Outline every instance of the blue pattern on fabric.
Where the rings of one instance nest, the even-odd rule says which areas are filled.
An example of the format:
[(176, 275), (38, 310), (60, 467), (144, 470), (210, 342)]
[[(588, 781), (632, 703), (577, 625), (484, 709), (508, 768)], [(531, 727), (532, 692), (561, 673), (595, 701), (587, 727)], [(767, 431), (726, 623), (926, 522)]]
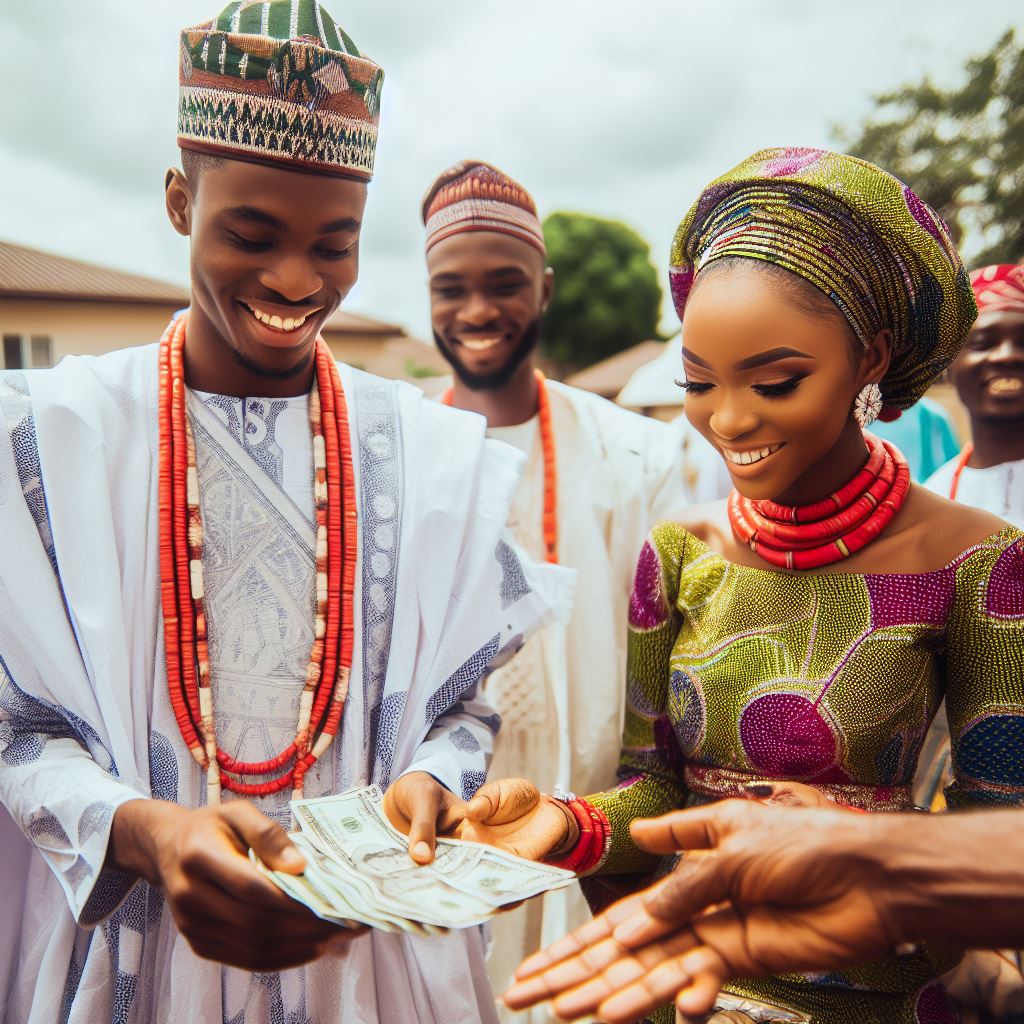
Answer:
[(120, 961), (120, 942), (122, 930), (145, 936), (146, 932), (159, 924), (164, 906), (163, 892), (140, 880), (130, 891), (124, 901), (102, 924), (103, 933), (108, 946), (115, 975), (114, 1005), (110, 1024), (128, 1024), (138, 984), (138, 975)]
[(481, 751), (481, 745), (471, 731), (462, 725), (448, 735), (449, 740), (455, 748), (461, 751), (475, 753)]
[(9, 743), (20, 742), (26, 735), (36, 734), (44, 740), (73, 738), (88, 750), (90, 754), (104, 770), (116, 777), (117, 771), (113, 758), (91, 726), (66, 708), (59, 708), (27, 694), (18, 687), (4, 659), (0, 654), (0, 709), (7, 713), (9, 730), (4, 730), (10, 738)]
[(277, 420), (289, 405), (287, 399), (239, 398), (219, 394), (203, 396), (201, 400), (205, 406), (217, 415), (229, 433), (271, 480), (283, 487), (283, 451), (276, 437)]
[(81, 982), (92, 939), (93, 932), (89, 931), (79, 930), (76, 934), (63, 995), (60, 1024), (68, 1024), (74, 1000)]
[(1000, 713), (995, 713), (983, 717), (964, 731), (957, 748), (957, 772), (978, 781), (1000, 786), (1019, 787), (1024, 786), (1024, 715)]
[(50, 849), (70, 850), (72, 845), (71, 841), (57, 817), (44, 806), (28, 824), (28, 836), (35, 845)]
[(384, 699), (394, 620), (404, 495), (401, 468), (402, 437), (396, 384), (354, 370), (354, 404), (358, 414), (358, 444), (353, 453), (359, 461), (360, 490), (358, 503), (361, 528), (362, 657), (364, 736), (376, 762), (374, 778), (385, 786), (390, 779), (398, 728), (405, 705), (405, 693), (391, 693)]
[(9, 434), (12, 451), (24, 499), (37, 529), (42, 544), (55, 575), (60, 580), (42, 474), (37, 436), (28, 385), (24, 374), (17, 372), (0, 373), (0, 404), (10, 425)]
[(94, 835), (102, 834), (108, 828), (114, 813), (114, 805), (104, 801), (93, 801), (83, 811), (78, 822), (78, 844), (83, 847)]
[(404, 713), (407, 697), (407, 691), (389, 694), (380, 705), (377, 724), (376, 757), (375, 775), (383, 785), (389, 784), (393, 767), (394, 753)]
[(499, 541), (496, 549), (495, 556), (501, 568), (502, 574), (500, 589), (500, 598), (503, 611), (532, 592), (519, 558), (510, 546), (505, 541)]
[(460, 783), (462, 799), (467, 800), (472, 798), (476, 792), (486, 781), (486, 772), (480, 771), (462, 771)]
[(153, 798), (177, 803), (178, 793), (178, 765), (174, 748), (166, 736), (154, 730), (150, 736), (150, 785)]
[(467, 690), (482, 679), (499, 650), (500, 644), (500, 635), (495, 635), (492, 639), (471, 656), (429, 699), (426, 706), (426, 716), (427, 724), (432, 724), (443, 715), (449, 712), (450, 708), (464, 696)]

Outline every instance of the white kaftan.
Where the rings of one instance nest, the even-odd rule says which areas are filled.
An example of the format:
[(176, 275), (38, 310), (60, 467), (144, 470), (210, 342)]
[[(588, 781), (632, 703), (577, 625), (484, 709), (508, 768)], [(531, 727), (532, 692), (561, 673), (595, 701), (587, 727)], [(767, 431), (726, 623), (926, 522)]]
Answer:
[[(957, 487), (956, 501), (984, 509), (1020, 528), (1024, 528), (1024, 460), (1017, 460), (982, 469), (963, 467)], [(959, 461), (959, 455), (936, 470), (925, 483), (926, 487), (944, 497), (949, 497), (956, 466)]]
[[(549, 794), (558, 786), (581, 794), (604, 790), (615, 783), (620, 746), (624, 699), (628, 602), (637, 555), (652, 524), (674, 516), (690, 504), (723, 496), (719, 477), (687, 474), (688, 450), (716, 466), (721, 460), (699, 435), (684, 436), (680, 427), (645, 418), (584, 391), (551, 381), (547, 382), (557, 466), (557, 551), (559, 563), (577, 570), (577, 588), (571, 622), (549, 626), (487, 680), (484, 692), (503, 718), (488, 778), (527, 777)], [(516, 967), (525, 957), (585, 921), (590, 914), (579, 888), (574, 886), (530, 902), (492, 922), (488, 972), (497, 993), (506, 988)], [(487, 434), (527, 453), (527, 465), (513, 503), (509, 527), (522, 548), (537, 560), (543, 558), (544, 461), (537, 417), (521, 425), (489, 429)], [(516, 1014), (498, 1009), (506, 1021), (537, 1022), (552, 1019), (544, 1007)]]
[[(372, 932), (310, 966), (256, 975), (198, 959), (180, 936), (158, 889), (103, 867), (113, 811), (126, 800), (153, 796), (196, 808), (206, 799), (203, 774), (185, 749), (169, 704), (164, 663), (157, 546), (157, 353), (153, 345), (96, 358), (71, 358), (52, 371), (0, 374), (0, 801), (0, 845), (6, 892), (0, 947), (0, 1000), (6, 1021), (31, 1024), (134, 1024), (454, 1022), (495, 1020), (476, 929), (429, 940)], [(340, 367), (351, 421), (360, 529), (355, 606), (356, 648), (349, 696), (337, 742), (306, 778), (307, 796), (317, 796), (375, 782), (383, 786), (406, 770), (428, 770), (461, 796), (471, 794), (483, 779), (496, 718), (478, 693), (481, 677), (566, 599), (564, 578), (523, 562), (501, 538), (518, 467), (470, 416), (436, 408), (413, 389)], [(204, 564), (218, 733), (227, 752), (252, 760), (271, 756), (291, 740), (312, 639), (315, 588), (312, 465), (305, 399), (238, 399), (190, 394), (188, 404), (196, 441), (205, 537)], [(288, 794), (257, 799), (257, 806), (286, 825)]]

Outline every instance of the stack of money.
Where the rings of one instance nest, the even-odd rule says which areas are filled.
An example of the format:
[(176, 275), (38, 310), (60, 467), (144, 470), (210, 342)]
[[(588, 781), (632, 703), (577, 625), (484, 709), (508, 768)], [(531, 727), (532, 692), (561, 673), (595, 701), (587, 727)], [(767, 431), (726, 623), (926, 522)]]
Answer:
[(503, 907), (570, 884), (576, 878), (572, 872), (518, 858), (489, 846), (451, 839), (438, 839), (433, 863), (418, 866), (409, 856), (407, 837), (390, 825), (381, 805), (382, 794), (375, 785), (324, 798), (293, 801), (291, 807), (300, 830), (290, 836), (307, 861), (304, 873), (298, 876), (270, 870), (249, 851), (259, 870), (283, 891), (324, 919), (350, 929), (366, 925), (386, 931), (427, 935), (478, 925), (493, 917)]

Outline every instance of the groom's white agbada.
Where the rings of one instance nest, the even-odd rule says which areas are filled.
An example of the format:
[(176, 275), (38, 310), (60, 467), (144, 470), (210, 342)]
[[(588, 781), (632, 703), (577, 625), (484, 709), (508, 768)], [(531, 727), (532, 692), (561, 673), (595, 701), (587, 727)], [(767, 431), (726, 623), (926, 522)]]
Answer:
[[(5, 878), (4, 928), (0, 934), (0, 975), (7, 1022), (71, 1022), (456, 1021), (492, 1020), (494, 1012), (476, 929), (427, 940), (374, 932), (306, 967), (270, 974), (249, 974), (197, 958), (177, 932), (160, 893), (146, 883), (102, 868), (113, 811), (124, 801), (151, 796), (195, 808), (205, 800), (205, 777), (182, 742), (168, 699), (157, 571), (157, 356), (152, 346), (94, 358), (68, 359), (53, 371), (0, 374), (0, 531), (0, 796), (8, 811), (0, 822), (0, 848)], [(470, 795), (482, 780), (497, 721), (476, 690), (485, 671), (562, 600), (563, 579), (523, 563), (501, 538), (519, 468), (504, 447), (483, 439), (483, 420), (425, 403), (417, 390), (341, 368), (350, 413), (360, 521), (354, 672), (339, 740), (306, 779), (308, 797), (375, 782), (383, 787), (405, 770), (427, 770), (458, 795)], [(294, 726), (313, 627), (312, 449), (305, 398), (250, 400), (192, 393), (189, 397), (209, 539), (206, 571), (218, 729), (225, 750), (241, 759), (262, 760), (287, 745)], [(287, 825), (287, 793), (257, 799), (259, 809)]]

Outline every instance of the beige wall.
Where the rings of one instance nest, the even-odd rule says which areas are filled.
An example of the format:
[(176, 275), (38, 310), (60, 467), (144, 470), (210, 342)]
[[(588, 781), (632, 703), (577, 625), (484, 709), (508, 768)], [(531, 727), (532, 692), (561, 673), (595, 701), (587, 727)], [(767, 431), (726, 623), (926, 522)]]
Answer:
[[(120, 303), (13, 299), (0, 298), (0, 335), (47, 336), (51, 337), (51, 359), (54, 364), (67, 354), (97, 354), (134, 345), (147, 344), (158, 340), (178, 305), (168, 304), (164, 306)], [(4, 358), (0, 348), (0, 362)]]

